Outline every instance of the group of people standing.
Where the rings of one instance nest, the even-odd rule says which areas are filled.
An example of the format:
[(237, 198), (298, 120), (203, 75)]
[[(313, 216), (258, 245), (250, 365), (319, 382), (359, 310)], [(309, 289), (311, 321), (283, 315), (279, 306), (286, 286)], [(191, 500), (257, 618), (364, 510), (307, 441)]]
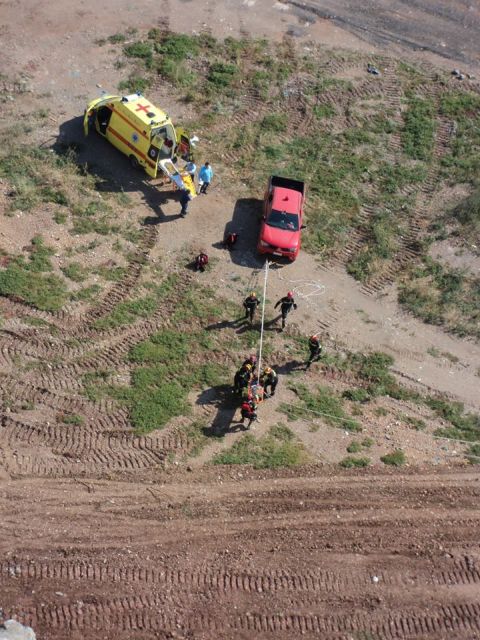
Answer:
[(246, 428), (249, 429), (252, 423), (258, 419), (257, 414), (257, 408), (259, 403), (263, 400), (275, 395), (275, 391), (278, 383), (278, 377), (276, 372), (272, 368), (268, 366), (264, 368), (260, 375), (256, 374), (257, 360), (256, 355), (250, 355), (236, 372), (234, 379), (233, 392), (241, 397), (242, 402), (241, 407), (241, 424), (248, 420)]
[[(292, 309), (296, 311), (297, 305), (294, 299), (294, 295), (292, 291), (289, 291), (286, 296), (279, 299), (273, 308), (276, 309), (280, 306), (281, 318), (282, 323), (281, 327), (281, 331), (283, 331), (286, 325), (287, 316)], [(245, 311), (245, 319), (248, 319), (252, 325), (257, 308), (260, 303), (256, 293), (252, 291), (244, 300), (243, 304)]]

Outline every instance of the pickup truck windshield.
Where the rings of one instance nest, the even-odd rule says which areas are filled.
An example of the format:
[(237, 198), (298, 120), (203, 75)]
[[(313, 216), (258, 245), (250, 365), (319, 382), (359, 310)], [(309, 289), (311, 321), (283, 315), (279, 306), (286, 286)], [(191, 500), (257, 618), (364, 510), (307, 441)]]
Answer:
[(279, 228), (284, 230), (293, 231), (299, 231), (299, 218), (297, 214), (293, 214), (280, 211), (276, 210), (272, 210), (271, 213), (266, 222), (269, 226)]

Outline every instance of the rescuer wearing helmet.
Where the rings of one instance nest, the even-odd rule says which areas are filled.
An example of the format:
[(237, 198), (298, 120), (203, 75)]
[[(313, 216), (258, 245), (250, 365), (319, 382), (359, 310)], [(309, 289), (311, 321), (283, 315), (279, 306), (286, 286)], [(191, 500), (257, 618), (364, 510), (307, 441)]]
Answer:
[(313, 361), (317, 361), (321, 358), (322, 347), (317, 334), (310, 336), (308, 344), (310, 351), (310, 355), (308, 361), (306, 365), (306, 369), (309, 369)]
[(244, 362), (242, 366), (244, 366), (248, 364), (251, 365), (252, 369), (252, 375), (254, 374), (257, 364), (257, 359), (256, 355), (252, 354), (244, 361)]
[(241, 394), (244, 389), (248, 387), (252, 379), (252, 366), (249, 364), (244, 364), (236, 373), (234, 379), (234, 392)]
[(252, 291), (245, 299), (243, 303), (245, 310), (245, 319), (249, 318), (251, 325), (253, 322), (254, 316), (259, 303), (256, 293)]
[(256, 404), (253, 399), (246, 399), (241, 406), (241, 422), (243, 425), (245, 418), (249, 421), (246, 428), (249, 429), (251, 425), (257, 418), (256, 408), (257, 408)]
[[(265, 367), (262, 374), (260, 378), (260, 382), (264, 388), (265, 396), (266, 397), (274, 396), (276, 387), (278, 383), (278, 377), (275, 371), (270, 367)], [(270, 387), (270, 393), (267, 392), (267, 387), (271, 386)]]
[(196, 256), (195, 261), (195, 270), (198, 271), (204, 272), (205, 268), (209, 261), (208, 255), (204, 252), (203, 251), (198, 255)]
[(276, 309), (281, 304), (282, 332), (285, 327), (287, 314), (291, 311), (292, 308), (296, 310), (297, 309), (297, 305), (294, 300), (294, 295), (292, 291), (289, 291), (286, 296), (277, 301), (274, 308)]

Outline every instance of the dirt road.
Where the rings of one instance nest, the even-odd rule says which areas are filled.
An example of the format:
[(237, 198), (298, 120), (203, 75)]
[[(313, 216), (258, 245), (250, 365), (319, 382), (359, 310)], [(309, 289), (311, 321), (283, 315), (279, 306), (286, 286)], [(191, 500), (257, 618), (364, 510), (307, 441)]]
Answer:
[(478, 509), (474, 508), (480, 491), (478, 474), (446, 471), (405, 475), (330, 475), (313, 468), (304, 475), (247, 472), (227, 474), (212, 469), (196, 475), (162, 476), (156, 484), (120, 483), (104, 481), (24, 480), (3, 484), (0, 491), (1, 512), (6, 514), (0, 546), (4, 558), (0, 566), (3, 610), (33, 625), (42, 639), (238, 638), (393, 638), (472, 639), (480, 636)]

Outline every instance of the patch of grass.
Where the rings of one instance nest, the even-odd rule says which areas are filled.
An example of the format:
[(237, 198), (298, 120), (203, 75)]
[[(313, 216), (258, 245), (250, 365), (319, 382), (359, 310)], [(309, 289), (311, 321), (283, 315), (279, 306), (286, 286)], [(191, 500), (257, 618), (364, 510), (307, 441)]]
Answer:
[(71, 280), (75, 282), (83, 282), (87, 278), (88, 274), (88, 269), (84, 268), (80, 263), (76, 262), (72, 262), (61, 269), (64, 275)]
[(53, 217), (54, 221), (58, 224), (64, 224), (67, 220), (67, 214), (61, 211), (56, 211)]
[(97, 319), (93, 325), (98, 329), (103, 329), (103, 330), (126, 325), (133, 323), (139, 318), (145, 318), (152, 314), (157, 309), (157, 301), (155, 297), (151, 296), (144, 296), (144, 297), (119, 303), (110, 314), (102, 318)]
[(71, 294), (71, 299), (75, 301), (86, 301), (90, 300), (99, 294), (101, 290), (101, 286), (97, 284), (94, 284), (83, 288)]
[(445, 326), (449, 330), (461, 336), (469, 336), (480, 337), (480, 278), (473, 277), (460, 270), (447, 267), (426, 256), (422, 264), (412, 270), (401, 284), (398, 297), (400, 303), (412, 313), (430, 324)]
[(318, 387), (314, 394), (303, 385), (299, 384), (291, 388), (301, 401), (300, 405), (293, 405), (280, 404), (280, 410), (293, 420), (300, 418), (306, 419), (311, 421), (321, 419), (331, 426), (345, 429), (351, 431), (361, 431), (359, 423), (352, 418), (347, 416), (342, 405), (342, 399), (327, 387)]
[(480, 463), (480, 444), (473, 444), (467, 449), (466, 453), (466, 457), (469, 462), (474, 465), (479, 465)]
[(221, 90), (231, 85), (237, 73), (237, 66), (232, 64), (221, 62), (215, 62), (210, 65), (210, 69), (207, 78), (212, 88), (219, 89)]
[(374, 412), (377, 417), (383, 417), (388, 415), (389, 414), (388, 410), (383, 407), (380, 406), (375, 408)]
[(370, 393), (366, 390), (362, 388), (357, 388), (353, 389), (346, 390), (342, 393), (342, 397), (352, 401), (357, 402), (364, 403), (370, 401), (372, 397)]
[(14, 257), (4, 269), (0, 269), (0, 295), (17, 297), (41, 310), (52, 311), (60, 309), (66, 300), (67, 292), (64, 282), (55, 275), (44, 275), (44, 272), (52, 270), (50, 258), (53, 254), (53, 250), (44, 244), (42, 238), (38, 236), (32, 240), (32, 244), (28, 261), (22, 256)]
[(472, 413), (465, 413), (464, 405), (459, 402), (452, 402), (444, 398), (430, 397), (424, 401), (439, 417), (449, 422), (452, 426), (447, 428), (437, 429), (434, 434), (445, 437), (469, 441), (473, 442), (480, 441), (480, 415)]
[(374, 443), (373, 439), (366, 437), (361, 441), (361, 445), (365, 448), (370, 448)]
[(195, 420), (187, 425), (181, 427), (182, 433), (186, 435), (189, 445), (189, 450), (188, 455), (192, 457), (198, 456), (205, 446), (211, 442), (213, 437), (217, 439), (223, 439), (223, 435), (217, 434), (218, 435), (209, 434), (209, 436), (205, 435), (205, 431), (207, 430), (207, 422), (200, 420)]
[(80, 426), (80, 425), (84, 424), (84, 420), (85, 421), (83, 417), (77, 414), (60, 414), (58, 417), (59, 421), (64, 423), (65, 424)]
[(116, 33), (108, 37), (108, 42), (111, 44), (117, 44), (122, 43), (126, 40), (126, 36), (125, 35), (120, 33)]
[(119, 282), (125, 275), (127, 270), (126, 267), (118, 266), (109, 266), (101, 265), (95, 269), (95, 273), (103, 278), (108, 281)]
[(352, 441), (347, 447), (347, 452), (350, 453), (359, 453), (362, 449), (360, 442), (356, 441)]
[(469, 183), (474, 185), (478, 185), (478, 177), (480, 174), (480, 113), (478, 110), (473, 113), (467, 113), (456, 119), (456, 132), (454, 137), (450, 141), (449, 148), (441, 160), (442, 170), (442, 175), (450, 184), (461, 183)]
[(282, 133), (286, 131), (288, 122), (287, 115), (279, 113), (273, 113), (265, 116), (261, 122), (261, 126), (264, 131), (275, 133)]
[(124, 46), (123, 51), (124, 55), (131, 58), (138, 58), (146, 60), (152, 59), (153, 53), (153, 46), (151, 42), (147, 41), (138, 41)]
[(347, 456), (339, 463), (341, 467), (346, 468), (362, 468), (368, 466), (370, 463), (370, 459), (366, 457), (361, 457)]
[(443, 93), (440, 100), (440, 113), (445, 116), (458, 118), (469, 114), (474, 116), (480, 112), (480, 95), (462, 91), (460, 92)]
[(112, 373), (112, 371), (104, 369), (98, 369), (98, 370), (84, 374), (82, 378), (84, 395), (92, 402), (98, 401), (110, 395), (110, 386), (107, 382)]
[(432, 100), (423, 98), (411, 97), (408, 101), (406, 112), (404, 114), (404, 125), (402, 133), (402, 141), (404, 152), (410, 157), (414, 159), (428, 161), (431, 159), (433, 150), (435, 127), (435, 110)]
[(406, 461), (406, 456), (402, 449), (397, 449), (393, 452), (385, 455), (380, 458), (380, 459), (384, 464), (392, 466), (402, 466)]
[(476, 188), (474, 192), (447, 214), (446, 221), (451, 225), (453, 224), (455, 228), (452, 235), (474, 243), (478, 242), (480, 235), (480, 188)]
[(151, 84), (151, 79), (139, 75), (132, 72), (127, 79), (119, 82), (116, 88), (121, 92), (125, 92), (129, 93), (138, 92), (143, 93), (148, 90)]
[(230, 465), (252, 465), (255, 469), (289, 467), (301, 465), (308, 460), (307, 452), (301, 443), (295, 441), (292, 433), (285, 427), (280, 429), (272, 427), (267, 435), (257, 439), (251, 434), (246, 434), (240, 439), (227, 451), (217, 454), (213, 459), (213, 464)]
[(316, 105), (313, 108), (313, 113), (319, 120), (323, 119), (327, 119), (333, 117), (336, 113), (335, 109), (332, 105), (326, 104)]
[(401, 419), (405, 421), (408, 425), (412, 426), (415, 430), (419, 431), (423, 431), (426, 427), (426, 423), (422, 420), (413, 416), (401, 415)]

